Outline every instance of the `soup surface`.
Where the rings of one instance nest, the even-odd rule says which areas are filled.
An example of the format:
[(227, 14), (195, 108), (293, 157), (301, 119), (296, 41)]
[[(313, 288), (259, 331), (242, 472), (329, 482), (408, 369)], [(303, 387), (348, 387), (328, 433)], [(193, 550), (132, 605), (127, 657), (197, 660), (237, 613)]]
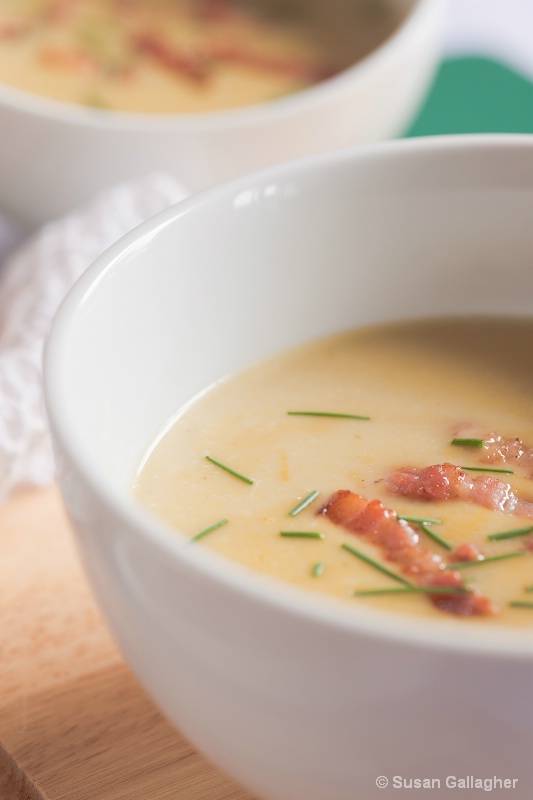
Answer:
[(255, 571), (353, 603), (439, 619), (459, 618), (462, 624), (504, 624), (533, 628), (533, 322), (529, 320), (479, 317), (417, 321), (360, 329), (285, 352), (218, 383), (177, 414), (165, 428), (142, 462), (133, 491), (142, 504), (193, 539), (192, 546), (209, 547)]
[(118, 110), (145, 112), (195, 112), (223, 109), (264, 101), (301, 89), (336, 73), (368, 54), (396, 28), (400, 15), (391, 9), (387, 0), (195, 0), (0, 0), (0, 81), (25, 90), (68, 102)]

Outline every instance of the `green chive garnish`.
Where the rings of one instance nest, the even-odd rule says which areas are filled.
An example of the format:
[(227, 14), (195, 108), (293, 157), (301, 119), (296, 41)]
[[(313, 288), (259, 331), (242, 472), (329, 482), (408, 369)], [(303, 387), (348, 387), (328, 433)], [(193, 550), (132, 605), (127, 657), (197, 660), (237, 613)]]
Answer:
[(511, 530), (506, 531), (492, 534), (487, 536), (488, 541), (495, 541), (508, 539), (522, 536), (527, 534), (533, 531), (533, 526), (532, 526)]
[(510, 474), (514, 474), (514, 470), (503, 469), (497, 468), (481, 467), (477, 466), (467, 466), (461, 465), (460, 468), (464, 470), (473, 471), (486, 472), (497, 473)]
[(480, 448), (484, 446), (484, 440), (475, 438), (455, 438), (451, 440), (451, 444), (454, 445), (472, 447), (478, 447)]
[(292, 509), (288, 515), (295, 516), (306, 508), (317, 498), (320, 493), (320, 490), (314, 490), (308, 495)]
[(214, 531), (219, 528), (227, 524), (229, 520), (224, 518), (214, 523), (198, 533), (191, 538), (191, 541), (195, 541), (200, 539)]
[(397, 515), (397, 519), (402, 520), (409, 522), (421, 523), (426, 524), (442, 524), (442, 520), (433, 518), (412, 516), (406, 515)]
[(509, 603), (510, 608), (511, 607), (518, 608), (522, 608), (533, 609), (533, 602), (521, 601), (513, 601)]
[(418, 524), (421, 530), (430, 538), (438, 544), (447, 550), (451, 551), (453, 548), (451, 544), (437, 534), (430, 530), (424, 522), (419, 522)]
[(311, 571), (311, 575), (314, 577), (318, 577), (322, 575), (324, 571), (325, 567), (324, 562), (317, 562), (312, 566)]
[(280, 535), (284, 537), (301, 538), (322, 539), (324, 538), (324, 534), (314, 531), (280, 531)]
[(218, 467), (242, 481), (250, 485), (254, 485), (254, 480), (251, 479), (239, 473), (227, 466), (211, 457), (207, 455), (204, 457), (211, 463)]
[(345, 550), (363, 561), (389, 577), (407, 586), (411, 586), (410, 582), (405, 579), (401, 576), (389, 570), (378, 562), (347, 544), (345, 542), (340, 546)]
[(287, 415), (308, 416), (322, 417), (335, 418), (352, 419), (359, 420), (370, 420), (369, 416), (358, 415), (341, 413), (327, 412), (305, 411), (288, 411)]
[(451, 594), (465, 594), (470, 591), (463, 587), (439, 587), (435, 586), (421, 587), (412, 585), (403, 587), (394, 587), (379, 589), (354, 591), (354, 596), (371, 596), (390, 595), (413, 594), (413, 593), (446, 595)]
[(523, 550), (509, 553), (501, 554), (472, 561), (460, 562), (447, 565), (447, 569), (456, 569), (470, 567), (517, 557), (527, 555), (526, 551)]
[(526, 592), (533, 592), (533, 585), (528, 585), (530, 586), (526, 586), (525, 589)]

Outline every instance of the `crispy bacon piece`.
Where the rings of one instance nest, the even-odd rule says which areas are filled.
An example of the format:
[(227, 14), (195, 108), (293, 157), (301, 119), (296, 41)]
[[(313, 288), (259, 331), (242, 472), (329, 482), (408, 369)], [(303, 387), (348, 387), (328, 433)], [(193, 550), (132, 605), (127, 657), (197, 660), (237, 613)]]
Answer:
[[(441, 610), (459, 616), (488, 616), (495, 614), (495, 609), (490, 599), (476, 592), (470, 592), (462, 594), (446, 594), (445, 592), (441, 595), (433, 595), (431, 599), (434, 605)], [(454, 587), (462, 587), (463, 585), (461, 577), (457, 571), (447, 570), (431, 577), (428, 581), (426, 585), (433, 586)]]
[(200, 19), (211, 22), (227, 22), (239, 16), (237, 10), (234, 5), (226, 0), (200, 0), (200, 2), (195, 4), (194, 9), (195, 13)]
[(0, 41), (18, 39), (32, 32), (34, 26), (29, 20), (14, 18), (12, 19), (0, 20)]
[(482, 434), (477, 433), (472, 425), (460, 426), (455, 435), (460, 438), (478, 438), (483, 440), (484, 444), (479, 451), (479, 461), (489, 464), (519, 466), (524, 467), (532, 477), (533, 475), (533, 448), (524, 444), (523, 440), (518, 437), (512, 438), (507, 438), (494, 432), (489, 432)]
[(183, 76), (195, 83), (200, 84), (205, 83), (211, 72), (213, 65), (213, 61), (209, 53), (200, 50), (188, 51), (175, 46), (169, 47), (158, 36), (148, 33), (135, 36), (133, 43), (138, 52), (149, 57), (159, 65), (170, 71)]
[(473, 591), (462, 594), (446, 593), (446, 588), (463, 588), (462, 576), (456, 571), (448, 570), (442, 557), (420, 545), (418, 533), (406, 522), (398, 519), (394, 511), (386, 508), (379, 500), (368, 500), (348, 490), (339, 490), (333, 494), (327, 503), (318, 512), (342, 527), (379, 547), (386, 559), (398, 565), (403, 573), (422, 586), (443, 586), (443, 594), (432, 594), (429, 599), (437, 607), (444, 611), (461, 616), (486, 615), (496, 613), (490, 600)]
[(220, 61), (233, 64), (271, 74), (277, 74), (290, 76), (296, 79), (311, 81), (321, 81), (333, 76), (339, 69), (330, 64), (315, 62), (304, 61), (293, 58), (284, 58), (263, 53), (255, 52), (241, 45), (213, 44), (209, 50), (212, 57)]
[(397, 471), (388, 477), (387, 485), (394, 494), (429, 500), (441, 500), (460, 499), (478, 504), (484, 507), (526, 517), (533, 518), (533, 503), (517, 497), (512, 490), (510, 484), (492, 476), (484, 476), (472, 477), (462, 468), (450, 463), (444, 463), (421, 468), (405, 468)]
[(98, 70), (98, 64), (95, 58), (79, 49), (56, 47), (42, 47), (38, 54), (38, 58), (43, 65), (48, 68), (84, 73), (96, 73)]
[(472, 543), (464, 543), (457, 547), (450, 556), (452, 563), (471, 562), (482, 560), (483, 556), (478, 546)]
[(233, 64), (273, 75), (283, 75), (302, 81), (313, 82), (325, 80), (340, 70), (329, 64), (272, 56), (268, 54), (256, 52), (242, 45), (219, 43), (214, 42), (190, 49), (166, 45), (156, 34), (144, 33), (134, 37), (133, 44), (135, 49), (169, 71), (180, 75), (198, 84), (202, 84), (207, 81), (217, 63)]
[(75, 0), (56, 0), (48, 4), (41, 13), (41, 19), (47, 23), (55, 23), (62, 22), (71, 19), (80, 3)]

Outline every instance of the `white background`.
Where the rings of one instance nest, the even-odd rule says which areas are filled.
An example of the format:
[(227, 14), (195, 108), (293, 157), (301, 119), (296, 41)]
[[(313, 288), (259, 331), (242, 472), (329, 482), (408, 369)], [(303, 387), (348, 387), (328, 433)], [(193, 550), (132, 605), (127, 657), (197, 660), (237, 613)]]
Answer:
[(447, 26), (444, 37), (444, 56), (452, 56), (470, 54), (493, 56), (533, 80), (533, 0), (448, 0), (449, 5)]

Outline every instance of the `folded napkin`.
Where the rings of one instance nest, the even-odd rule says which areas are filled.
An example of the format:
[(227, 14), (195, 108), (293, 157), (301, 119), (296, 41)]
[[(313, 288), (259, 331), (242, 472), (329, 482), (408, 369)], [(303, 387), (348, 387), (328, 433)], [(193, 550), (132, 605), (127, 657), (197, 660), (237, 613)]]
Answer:
[(43, 345), (58, 306), (71, 286), (96, 257), (122, 236), (146, 219), (186, 196), (185, 190), (169, 176), (156, 174), (136, 182), (115, 187), (98, 197), (89, 206), (50, 223), (21, 244), (16, 229), (4, 219), (0, 219), (0, 257), (5, 254), (0, 268), (0, 501), (5, 500), (15, 488), (27, 485), (45, 485), (54, 479), (54, 466), (47, 422), (42, 397), (42, 357)]

